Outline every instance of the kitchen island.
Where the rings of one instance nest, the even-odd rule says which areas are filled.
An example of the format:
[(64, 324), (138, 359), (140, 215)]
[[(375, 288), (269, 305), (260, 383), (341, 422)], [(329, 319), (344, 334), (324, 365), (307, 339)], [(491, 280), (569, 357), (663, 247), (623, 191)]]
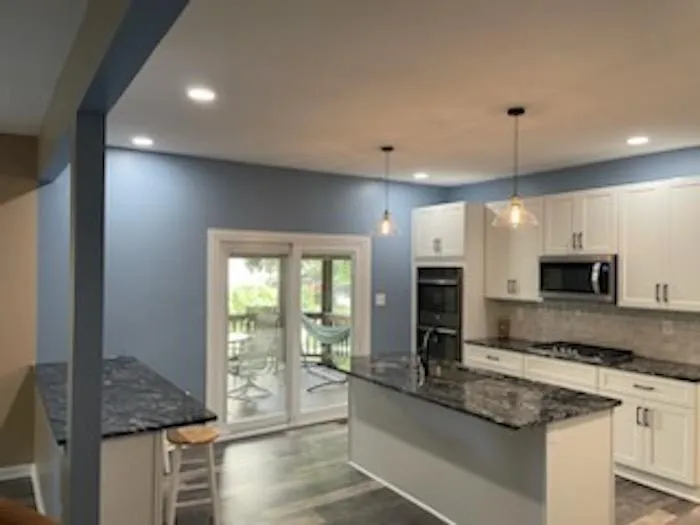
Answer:
[(612, 525), (614, 521), (614, 486), (612, 436), (612, 411), (621, 403), (617, 400), (483, 371), (460, 368), (453, 364), (434, 363), (427, 378), (406, 357), (354, 357), (348, 366), (337, 368), (349, 374), (349, 457), (352, 465), (448, 523), (456, 524), (581, 525)]
[[(169, 428), (200, 424), (215, 420), (216, 416), (199, 401), (164, 378), (135, 358), (125, 356), (103, 359), (101, 480), (101, 525), (150, 525), (161, 522), (162, 501), (163, 447), (162, 431)], [(37, 364), (34, 371), (37, 391), (34, 438), (35, 460), (38, 482), (37, 498), (45, 513), (57, 519), (62, 517), (65, 487), (66, 463), (65, 448), (68, 438), (68, 400), (67, 395), (68, 367), (66, 363)]]

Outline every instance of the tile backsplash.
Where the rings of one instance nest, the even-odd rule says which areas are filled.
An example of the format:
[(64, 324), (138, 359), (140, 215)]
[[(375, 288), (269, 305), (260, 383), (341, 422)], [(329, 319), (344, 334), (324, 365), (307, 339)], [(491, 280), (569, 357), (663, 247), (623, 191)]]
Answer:
[(487, 314), (489, 326), (489, 335), (496, 336), (498, 319), (505, 317), (510, 320), (510, 337), (542, 341), (563, 340), (629, 349), (642, 356), (700, 365), (700, 314), (635, 310), (624, 309), (608, 305), (596, 305), (581, 303), (551, 302), (534, 304), (499, 301), (487, 301)]

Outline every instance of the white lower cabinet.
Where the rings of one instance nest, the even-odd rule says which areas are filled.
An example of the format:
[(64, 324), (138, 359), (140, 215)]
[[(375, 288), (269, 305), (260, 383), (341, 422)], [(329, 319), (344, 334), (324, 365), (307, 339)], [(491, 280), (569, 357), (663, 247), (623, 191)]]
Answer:
[(600, 394), (621, 399), (623, 404), (615, 409), (613, 426), (614, 438), (614, 462), (671, 480), (690, 485), (696, 485), (695, 438), (696, 434), (695, 424), (696, 418), (695, 409), (682, 407), (631, 397), (623, 397), (612, 391), (601, 391)]
[[(622, 398), (623, 404), (615, 409), (613, 420), (614, 459), (616, 463), (639, 469), (643, 469), (644, 458), (643, 445), (644, 437), (641, 426), (643, 414), (643, 407), (641, 399), (628, 397)], [(609, 396), (620, 398), (620, 396), (610, 392)]]
[(644, 469), (659, 476), (688, 484), (696, 484), (695, 442), (696, 431), (695, 426), (696, 415), (693, 409), (683, 408), (652, 402), (644, 402), (645, 415), (644, 419), (646, 432)]
[(518, 377), (523, 377), (524, 359), (523, 354), (515, 352), (476, 345), (465, 344), (463, 361), (466, 366), (473, 368), (489, 370), (495, 372)]

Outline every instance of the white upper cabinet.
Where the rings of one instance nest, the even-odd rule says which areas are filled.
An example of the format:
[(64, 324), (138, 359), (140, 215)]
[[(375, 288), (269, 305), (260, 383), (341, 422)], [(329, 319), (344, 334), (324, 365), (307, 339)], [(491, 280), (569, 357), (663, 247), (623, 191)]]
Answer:
[(700, 244), (696, 226), (700, 223), (700, 178), (689, 178), (623, 187), (620, 196), (620, 241), (619, 272), (620, 280), (619, 305), (628, 307), (688, 311), (700, 311), (700, 279), (696, 270), (700, 265)]
[(544, 198), (544, 205), (545, 209), (544, 218), (539, 219), (544, 223), (545, 254), (554, 255), (565, 254), (573, 252), (576, 240), (574, 222), (574, 198), (573, 194), (563, 194)]
[(700, 235), (698, 231), (700, 227), (700, 178), (672, 181), (668, 187), (668, 265), (664, 273), (664, 287), (662, 294), (668, 307), (676, 310), (695, 311), (700, 310)]
[(666, 241), (666, 222), (667, 194), (662, 184), (652, 183), (623, 187), (620, 194), (620, 250), (618, 261), (619, 269), (619, 305), (638, 308), (659, 308), (661, 299), (661, 283), (663, 279), (665, 254), (663, 247)]
[(466, 216), (465, 212), (466, 207), (464, 202), (450, 203), (414, 209), (412, 213), (413, 253), (413, 258), (460, 258), (464, 256)]
[(617, 252), (617, 189), (601, 189), (545, 197), (544, 226), (544, 235), (545, 241), (544, 252), (549, 255), (556, 255), (576, 253), (585, 254), (609, 254)]
[(539, 301), (539, 258), (542, 253), (542, 226), (543, 202), (542, 198), (524, 199), (525, 207), (535, 215), (540, 222), (539, 226), (529, 226), (518, 229), (513, 229), (490, 226), (498, 211), (508, 202), (491, 203), (487, 205), (487, 215), (485, 223), (485, 295), (490, 298), (532, 301)]

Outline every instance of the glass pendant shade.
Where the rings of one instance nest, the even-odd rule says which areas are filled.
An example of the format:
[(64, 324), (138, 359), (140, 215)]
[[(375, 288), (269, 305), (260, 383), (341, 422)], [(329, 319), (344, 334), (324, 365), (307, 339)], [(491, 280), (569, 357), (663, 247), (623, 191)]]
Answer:
[(394, 236), (398, 234), (398, 229), (396, 224), (389, 210), (385, 210), (380, 221), (377, 226), (375, 233), (377, 236), (386, 237)]
[(523, 200), (514, 195), (508, 202), (497, 214), (492, 222), (492, 226), (497, 227), (507, 227), (513, 229), (517, 229), (523, 227), (534, 226), (538, 226), (538, 221), (535, 215), (526, 209)]

